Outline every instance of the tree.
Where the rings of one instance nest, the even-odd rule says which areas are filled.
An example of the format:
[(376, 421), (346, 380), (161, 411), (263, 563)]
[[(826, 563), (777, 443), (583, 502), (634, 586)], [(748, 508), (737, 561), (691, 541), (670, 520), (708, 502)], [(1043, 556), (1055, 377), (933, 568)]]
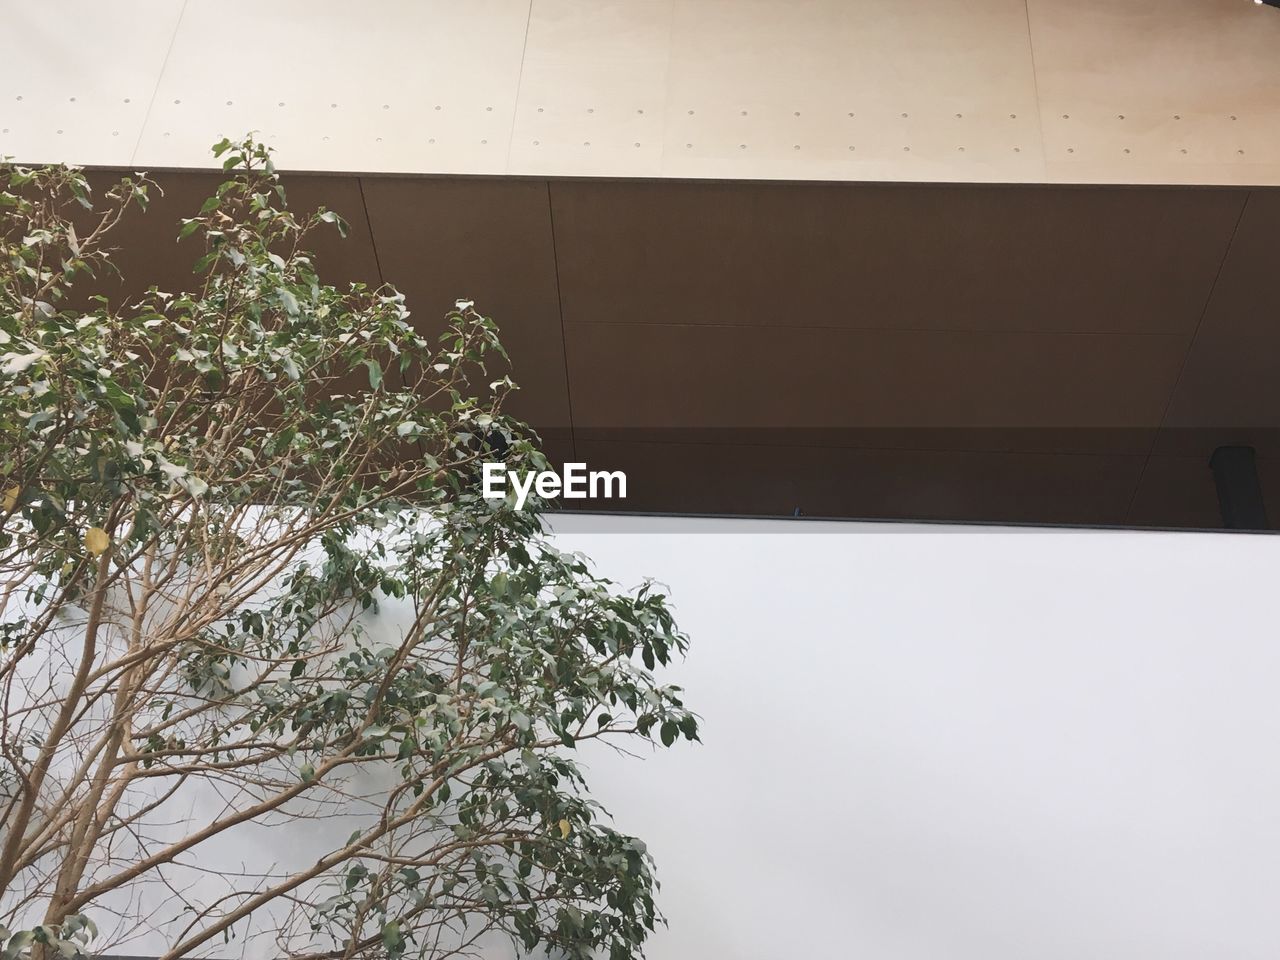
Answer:
[[(500, 449), (511, 470), (545, 469), (534, 435), (501, 409), (513, 383), (489, 369), (505, 359), (494, 324), (461, 301), (438, 343), (416, 333), (395, 290), (325, 286), (304, 249), (309, 232), (344, 225), (334, 213), (290, 214), (268, 150), (249, 140), (215, 146), (229, 178), (180, 231), (205, 240), (192, 293), (151, 292), (126, 306), (82, 291), (111, 266), (109, 240), (124, 211), (157, 189), (145, 176), (122, 180), (97, 203), (78, 169), (1, 167), (0, 174), (0, 546), (0, 944), (5, 959), (76, 952), (114, 942), (106, 928), (145, 925), (134, 894), (145, 884), (163, 883), (184, 922), (167, 927), (168, 958), (207, 953), (231, 937), (271, 936), (286, 957), (447, 957), (500, 930), (524, 947), (570, 957), (635, 957), (658, 922), (652, 864), (642, 842), (615, 830), (589, 792), (573, 748), (582, 743), (697, 739), (697, 719), (653, 672), (687, 649), (663, 596), (652, 584), (624, 593), (545, 539), (538, 502), (521, 509), (480, 497), (477, 466)], [(323, 857), (254, 875), (222, 874), (214, 897), (199, 861), (235, 830), (340, 814)], [(209, 821), (169, 826), (196, 797), (221, 798)]]

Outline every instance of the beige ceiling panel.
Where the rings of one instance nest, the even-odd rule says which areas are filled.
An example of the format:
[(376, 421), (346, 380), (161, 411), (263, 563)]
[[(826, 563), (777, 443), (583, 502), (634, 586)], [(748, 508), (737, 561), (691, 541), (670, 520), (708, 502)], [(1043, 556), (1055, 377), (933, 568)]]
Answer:
[(278, 150), (283, 165), (296, 169), (504, 173), (528, 12), (528, 0), (429, 0), (364, 7), (335, 0), (284, 0), (267, 4), (244, 0), (189, 0), (138, 153), (138, 161), (156, 165), (209, 165), (208, 146), (222, 135), (237, 136), (254, 129)]
[(1064, 162), (1050, 162), (1045, 165), (1045, 182), (1058, 184), (1093, 185), (1131, 184), (1136, 185), (1204, 185), (1243, 186), (1280, 184), (1280, 163), (1193, 164), (1175, 161), (1146, 163), (1136, 160), (1119, 163), (1102, 161), (1090, 162), (1068, 160)]
[(960, 17), (954, 4), (938, 0), (909, 4), (885, 0), (850, 3), (835, 0), (676, 0), (669, 79), (667, 150), (663, 173), (670, 176), (879, 179), (1030, 180), (1043, 176), (1034, 80), (1024, 5), (1018, 0), (981, 0), (966, 5)]
[(39, 3), (3, 3), (0, 9), (0, 153), (28, 162), (57, 161), (104, 165), (129, 163), (183, 5), (168, 0), (133, 0), (127, 12), (110, 3), (85, 3), (72, 0), (43, 0)]
[(1241, 0), (1099, 0), (1027, 0), (1033, 38), (1047, 160), (1052, 180), (1086, 182), (1280, 183), (1280, 12)]
[(535, 0), (532, 5), (509, 168), (515, 174), (658, 176), (662, 171), (663, 125), (673, 0), (594, 0), (589, 6), (576, 0)]
[(19, 40), (7, 43), (0, 61), (0, 151), (26, 161), (60, 159), (106, 165), (209, 167), (212, 142), (253, 130), (278, 149), (281, 165), (294, 170), (735, 179), (980, 182), (1280, 184), (1280, 10), (1239, 0), (696, 0), (390, 0), (362, 7), (334, 0), (106, 0), (34, 4), (0, 0), (0, 18)]
[(740, 109), (670, 113), (663, 175), (694, 178), (927, 182), (1037, 182), (1045, 177), (1035, 119), (966, 114), (959, 117), (933, 112), (905, 116), (867, 108), (851, 117), (829, 110)]

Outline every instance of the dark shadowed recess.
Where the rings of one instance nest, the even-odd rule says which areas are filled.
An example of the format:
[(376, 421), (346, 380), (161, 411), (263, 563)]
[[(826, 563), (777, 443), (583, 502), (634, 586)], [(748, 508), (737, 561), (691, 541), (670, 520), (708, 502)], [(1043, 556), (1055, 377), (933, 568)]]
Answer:
[[(431, 331), (459, 297), (499, 322), (521, 389), (511, 409), (538, 428), (553, 459), (628, 473), (628, 499), (565, 502), (567, 509), (1216, 529), (1224, 524), (1209, 458), (1219, 446), (1251, 446), (1263, 496), (1280, 516), (1280, 190), (1270, 188), (1108, 187), (606, 180), (292, 174), (285, 178), (293, 208), (334, 208), (352, 224), (348, 240), (327, 234), (315, 243), (322, 274), (333, 282), (390, 282), (405, 293), (416, 324)], [(147, 214), (129, 216), (118, 261), (133, 286), (190, 284), (193, 243), (174, 243), (178, 218), (191, 215), (220, 179), (214, 171), (159, 172), (166, 196)]]

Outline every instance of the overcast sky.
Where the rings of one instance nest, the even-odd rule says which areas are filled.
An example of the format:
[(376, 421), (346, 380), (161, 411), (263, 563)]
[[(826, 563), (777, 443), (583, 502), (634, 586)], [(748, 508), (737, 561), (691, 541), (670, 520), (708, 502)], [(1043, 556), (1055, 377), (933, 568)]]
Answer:
[[(680, 624), (693, 638), (691, 657), (669, 673), (703, 717), (703, 742), (636, 758), (589, 753), (590, 779), (623, 830), (645, 838), (658, 860), (662, 906), (671, 923), (648, 951), (653, 960), (1271, 960), (1280, 955), (1280, 654), (1275, 627), (1280, 540), (1272, 536), (1015, 530), (794, 522), (690, 521), (564, 517), (557, 521), (559, 544), (593, 556), (600, 571), (629, 586), (650, 574), (669, 584)], [(311, 862), (352, 826), (335, 820), (307, 820), (288, 826), (249, 826), (202, 849), (198, 882), (219, 889), (216, 872)], [(139, 901), (156, 924), (185, 925), (167, 887), (154, 886)], [(212, 818), (221, 801), (209, 794), (173, 821), (175, 833)], [(122, 952), (153, 955), (164, 948), (164, 932), (141, 930)], [(270, 941), (219, 946), (219, 956), (277, 957)], [(487, 956), (512, 957), (506, 944)]]
[(799, 957), (978, 960), (1264, 958), (1280, 956), (1280, 654), (1274, 625), (1280, 539), (1248, 535), (1046, 531), (835, 524), (563, 518), (558, 525), (564, 545), (590, 554), (603, 572), (629, 584), (650, 573), (670, 584), (681, 625), (693, 636), (693, 653), (677, 673), (705, 720), (704, 747), (687, 746), (640, 761), (596, 760), (596, 784), (624, 828), (645, 837), (658, 858), (670, 928), (650, 952), (658, 960), (789, 960)]

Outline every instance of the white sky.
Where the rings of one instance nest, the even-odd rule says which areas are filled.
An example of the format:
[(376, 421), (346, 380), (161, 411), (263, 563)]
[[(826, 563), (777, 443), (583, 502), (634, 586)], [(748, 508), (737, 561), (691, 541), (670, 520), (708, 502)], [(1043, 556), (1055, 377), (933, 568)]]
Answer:
[(670, 584), (681, 625), (693, 638), (693, 654), (676, 673), (705, 722), (704, 743), (637, 761), (595, 760), (596, 785), (623, 828), (644, 837), (657, 857), (670, 929), (652, 947), (656, 960), (789, 960), (801, 957), (978, 960), (1265, 958), (1280, 956), (1280, 656), (1274, 625), (1280, 540), (1268, 536), (1065, 531), (571, 517), (556, 522), (565, 546), (592, 555), (602, 572), (630, 585), (649, 573)]
[[(662, 907), (671, 923), (648, 952), (656, 960), (1275, 960), (1280, 950), (1280, 649), (1275, 633), (1275, 584), (1280, 581), (1280, 540), (1273, 536), (1059, 531), (768, 521), (689, 521), (561, 516), (555, 523), (559, 545), (591, 555), (601, 572), (628, 586), (651, 574), (669, 584), (680, 624), (693, 638), (691, 657), (664, 677), (687, 687), (689, 704), (704, 717), (703, 743), (628, 759), (598, 750), (589, 755), (590, 779), (622, 829), (645, 839), (658, 860)], [(351, 826), (328, 820), (237, 831), (200, 855), (205, 871), (311, 861)], [(166, 889), (156, 887), (140, 901), (158, 927), (184, 923)], [(217, 955), (271, 960), (271, 943), (229, 944)], [(165, 944), (159, 928), (116, 951), (154, 956)], [(213, 795), (187, 815), (201, 823), (220, 804)], [(511, 958), (505, 944), (485, 957)]]

